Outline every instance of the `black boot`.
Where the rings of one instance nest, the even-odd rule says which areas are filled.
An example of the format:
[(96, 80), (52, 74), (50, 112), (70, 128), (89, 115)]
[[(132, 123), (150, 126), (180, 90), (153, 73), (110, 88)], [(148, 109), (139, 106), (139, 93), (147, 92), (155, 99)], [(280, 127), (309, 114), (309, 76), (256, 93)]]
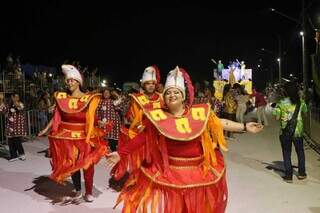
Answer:
[(293, 183), (292, 175), (286, 175), (282, 177), (285, 182), (289, 183)]

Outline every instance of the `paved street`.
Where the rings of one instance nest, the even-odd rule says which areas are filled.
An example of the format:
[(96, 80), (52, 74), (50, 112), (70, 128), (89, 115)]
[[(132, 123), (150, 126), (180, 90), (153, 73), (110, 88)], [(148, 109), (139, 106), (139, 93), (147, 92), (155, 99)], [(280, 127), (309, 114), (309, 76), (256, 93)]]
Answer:
[[(266, 127), (261, 133), (255, 135), (245, 134), (236, 134), (236, 140), (229, 141), (229, 151), (225, 154), (227, 165), (227, 174), (229, 189), (229, 199), (227, 211), (229, 213), (320, 213), (320, 156), (310, 148), (306, 147), (306, 156), (308, 179), (300, 181), (295, 177), (292, 184), (283, 182), (280, 175), (282, 175), (282, 159), (280, 145), (278, 139), (278, 126), (276, 122), (270, 118), (270, 126)], [(44, 153), (37, 153), (45, 149), (48, 145), (46, 137), (24, 143), (27, 159), (25, 162), (19, 161), (9, 163), (6, 159), (0, 157), (0, 196), (1, 212), (8, 213), (33, 213), (37, 212), (42, 213), (61, 213), (74, 212), (81, 213), (90, 212), (94, 213), (107, 212), (121, 212), (121, 205), (115, 210), (112, 209), (118, 194), (107, 188), (108, 171), (104, 165), (106, 161), (103, 159), (95, 168), (95, 186), (94, 191), (95, 201), (92, 203), (81, 203), (78, 205), (73, 205), (61, 206), (56, 203), (60, 196), (70, 193), (72, 185), (59, 186), (47, 180), (45, 176), (50, 173), (50, 166), (48, 158), (44, 158)], [(293, 151), (293, 162), (296, 167), (297, 164), (296, 155)]]

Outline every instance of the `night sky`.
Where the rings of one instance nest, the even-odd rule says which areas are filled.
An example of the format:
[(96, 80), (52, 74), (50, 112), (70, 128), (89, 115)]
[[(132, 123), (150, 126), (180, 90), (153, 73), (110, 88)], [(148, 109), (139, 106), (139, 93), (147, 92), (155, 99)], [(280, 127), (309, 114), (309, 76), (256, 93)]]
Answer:
[[(212, 79), (212, 72), (214, 65), (210, 59), (221, 60), (226, 64), (231, 60), (239, 59), (245, 61), (248, 68), (252, 68), (254, 72), (254, 83), (264, 85), (266, 81), (277, 78), (277, 70), (278, 34), (281, 38), (282, 50), (285, 54), (283, 61), (283, 71), (285, 76), (291, 73), (302, 77), (301, 66), (301, 39), (298, 33), (302, 27), (285, 18), (271, 12), (268, 8), (272, 7), (288, 15), (298, 19), (301, 11), (301, 0), (283, 1), (238, 1), (234, 3), (230, 1), (223, 1), (219, 3), (213, 0), (211, 4), (197, 3), (187, 3), (176, 0), (165, 3), (161, 1), (147, 2), (132, 1), (128, 3), (124, 1), (90, 1), (45, 1), (29, 2), (10, 1), (9, 5), (1, 5), (1, 62), (9, 52), (21, 56), (22, 63), (40, 64), (58, 67), (65, 59), (74, 60), (79, 60), (83, 66), (87, 65), (91, 68), (97, 66), (103, 75), (115, 82), (138, 81), (145, 67), (156, 63), (162, 72), (162, 79), (176, 65), (180, 65), (189, 71), (194, 81), (199, 81), (205, 79)], [(319, 24), (320, 9), (318, 1), (308, 0), (306, 6), (310, 5), (308, 11), (314, 24)], [(310, 54), (313, 53), (313, 31), (308, 23), (306, 37)], [(271, 51), (276, 55), (261, 51), (261, 47)], [(257, 65), (261, 64), (260, 70)]]

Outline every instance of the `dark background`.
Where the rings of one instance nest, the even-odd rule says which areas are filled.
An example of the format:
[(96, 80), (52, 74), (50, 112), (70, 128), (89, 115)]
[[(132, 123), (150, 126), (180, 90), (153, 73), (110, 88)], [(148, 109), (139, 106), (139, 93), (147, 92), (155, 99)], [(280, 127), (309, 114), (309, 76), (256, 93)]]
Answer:
[[(16, 56), (21, 56), (22, 63), (41, 64), (59, 67), (66, 59), (73, 60), (79, 60), (82, 66), (88, 65), (90, 69), (97, 66), (103, 76), (109, 78), (111, 82), (138, 81), (145, 67), (155, 63), (161, 69), (163, 81), (166, 73), (176, 65), (180, 65), (189, 71), (194, 81), (199, 81), (205, 79), (212, 79), (212, 71), (215, 66), (210, 59), (222, 60), (225, 65), (231, 60), (245, 61), (248, 68), (253, 68), (253, 79), (255, 84), (264, 86), (267, 81), (278, 79), (278, 66), (276, 60), (278, 56), (278, 35), (281, 39), (283, 75), (287, 76), (291, 73), (302, 79), (301, 38), (298, 34), (302, 26), (272, 12), (268, 9), (272, 7), (288, 15), (299, 19), (301, 11), (301, 0), (273, 1), (214, 1), (205, 4), (198, 1), (191, 3), (176, 0), (165, 3), (155, 2), (121, 1), (114, 2), (108, 1), (13, 1), (1, 3), (1, 61), (3, 62), (7, 54), (11, 52)], [(319, 27), (320, 21), (320, 9), (318, 0), (304, 1), (312, 22)], [(314, 53), (314, 32), (308, 21), (307, 25), (306, 40), (309, 54)], [(260, 50), (264, 47), (268, 52)]]

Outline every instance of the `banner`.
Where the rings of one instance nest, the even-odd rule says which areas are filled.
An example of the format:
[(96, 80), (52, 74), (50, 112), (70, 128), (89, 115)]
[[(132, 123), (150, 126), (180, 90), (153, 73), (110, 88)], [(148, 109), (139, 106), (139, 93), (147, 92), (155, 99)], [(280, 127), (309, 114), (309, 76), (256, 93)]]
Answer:
[[(216, 98), (221, 101), (223, 97), (223, 90), (225, 85), (229, 83), (228, 81), (222, 81), (216, 80), (214, 81), (213, 82), (213, 86), (215, 89), (215, 95), (214, 93), (215, 98)], [(244, 80), (240, 82), (240, 85), (243, 85), (245, 89), (248, 94), (252, 94), (252, 81), (250, 80)]]

